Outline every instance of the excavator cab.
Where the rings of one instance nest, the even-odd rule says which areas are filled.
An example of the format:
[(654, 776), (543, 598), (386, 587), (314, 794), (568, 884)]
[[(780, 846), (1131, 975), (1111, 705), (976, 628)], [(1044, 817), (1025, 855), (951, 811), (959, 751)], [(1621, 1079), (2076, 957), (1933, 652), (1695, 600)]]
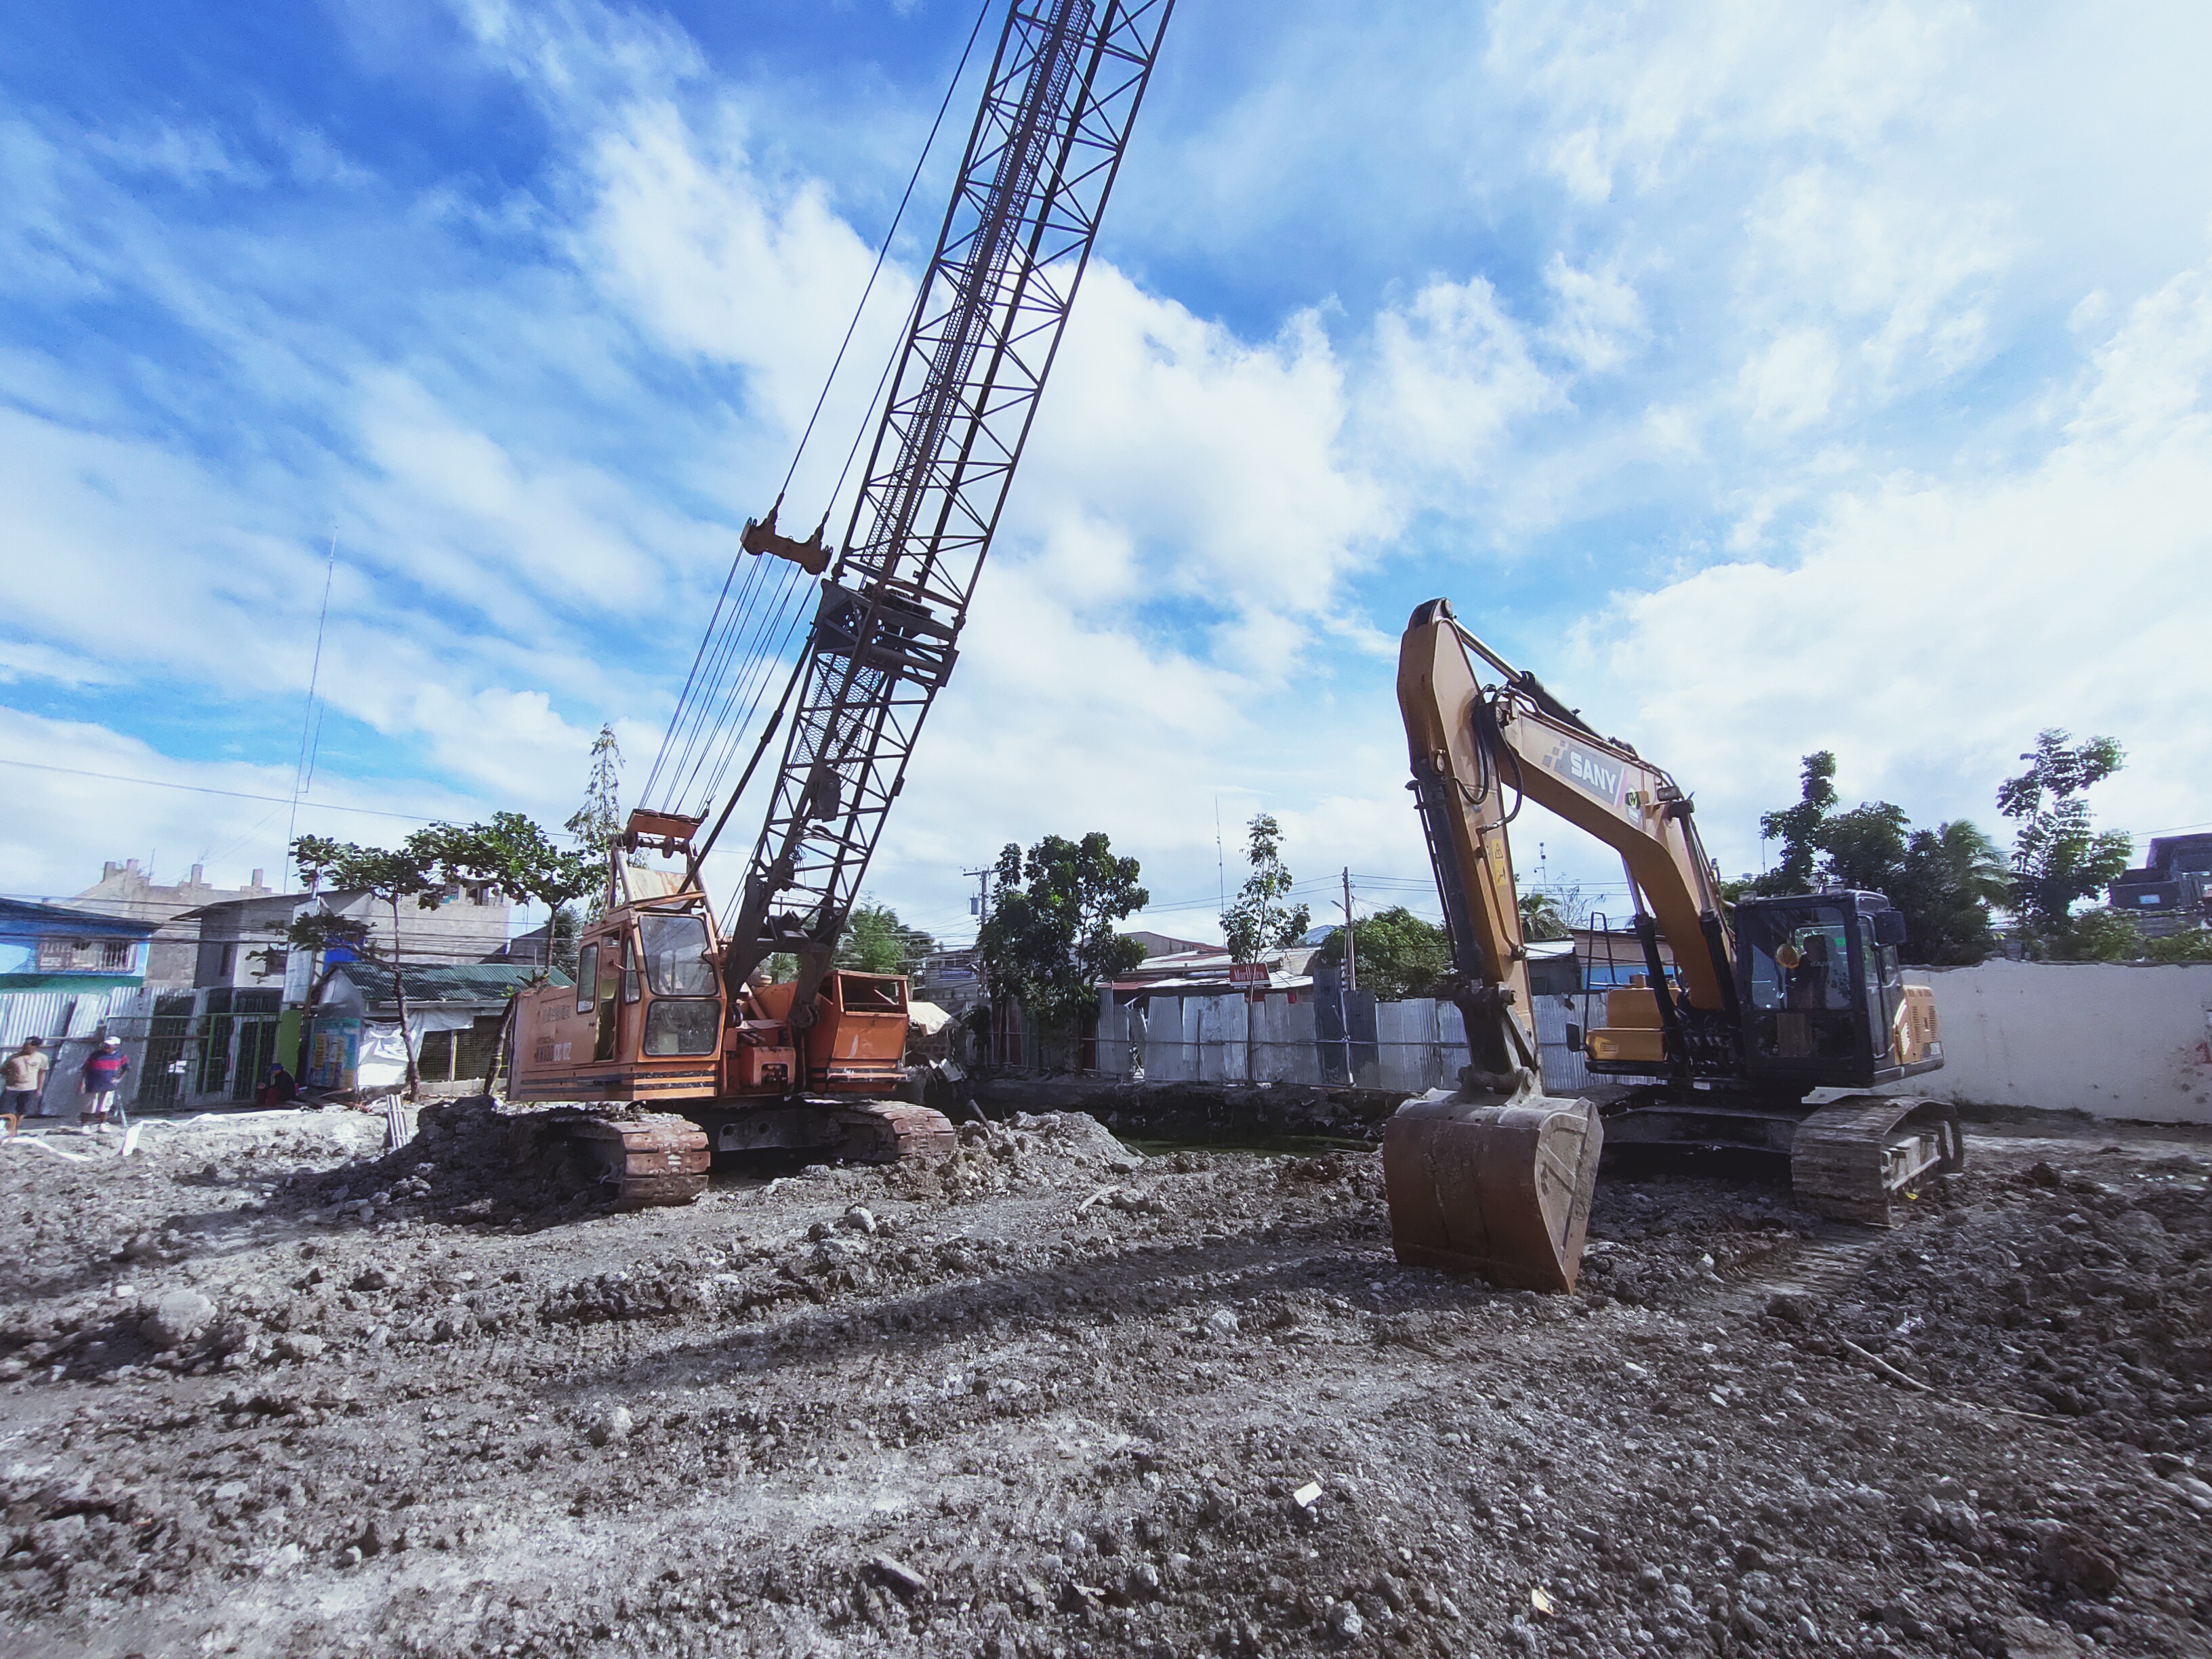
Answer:
[(1803, 895), (1741, 900), (1735, 908), (1735, 975), (1742, 1017), (1742, 1074), (1748, 1079), (1814, 1087), (1869, 1088), (1942, 1066), (1941, 1044), (1935, 1037), (1932, 993), (1904, 985), (1897, 947), (1905, 941), (1905, 917), (1880, 894), (1838, 889)]

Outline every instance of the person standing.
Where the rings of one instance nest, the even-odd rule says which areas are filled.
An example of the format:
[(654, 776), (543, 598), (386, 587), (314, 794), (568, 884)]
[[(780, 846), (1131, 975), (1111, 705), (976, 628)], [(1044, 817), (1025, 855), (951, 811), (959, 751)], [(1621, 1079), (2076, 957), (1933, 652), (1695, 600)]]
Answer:
[(88, 1104), (80, 1115), (80, 1121), (89, 1120), (97, 1133), (104, 1131), (114, 1101), (115, 1092), (131, 1066), (117, 1037), (106, 1036), (86, 1061), (80, 1073), (80, 1089)]
[(9, 1119), (9, 1133), (14, 1133), (21, 1117), (40, 1115), (40, 1099), (51, 1063), (39, 1036), (31, 1036), (0, 1065), (0, 1115)]

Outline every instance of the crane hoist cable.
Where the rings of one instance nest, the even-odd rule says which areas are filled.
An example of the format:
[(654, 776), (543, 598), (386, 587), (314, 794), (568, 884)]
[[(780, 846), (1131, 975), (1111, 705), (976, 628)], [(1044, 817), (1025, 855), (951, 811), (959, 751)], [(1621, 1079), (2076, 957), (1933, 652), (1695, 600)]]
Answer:
[[(733, 560), (640, 798), (678, 811), (699, 795), (696, 787), (703, 775), (708, 781), (700, 809), (712, 800), (793, 638), (802, 608), (790, 603), (799, 586), (794, 568), (764, 601), (759, 592), (757, 561), (739, 589), (736, 605), (727, 604), (738, 565), (749, 556), (741, 547)], [(776, 499), (781, 507), (835, 383), (995, 0), (983, 1), (894, 214), (879, 243), (873, 264), (793, 455)], [(899, 355), (891, 355), (861, 419), (822, 519), (825, 527), (861, 444), (877, 422), (876, 410)], [(745, 710), (731, 730), (729, 715), (741, 703)], [(762, 648), (772, 635), (777, 642), (765, 655)]]

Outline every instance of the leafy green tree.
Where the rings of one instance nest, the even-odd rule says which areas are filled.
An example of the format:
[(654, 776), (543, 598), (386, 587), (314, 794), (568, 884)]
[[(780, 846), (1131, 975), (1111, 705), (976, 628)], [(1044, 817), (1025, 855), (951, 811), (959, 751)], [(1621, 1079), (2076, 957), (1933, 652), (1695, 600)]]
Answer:
[(2066, 916), (2042, 941), (2050, 955), (2063, 960), (2087, 962), (2131, 962), (2145, 954), (2146, 942), (2132, 919), (2108, 909), (2099, 908)]
[(1888, 802), (1875, 802), (1827, 815), (1813, 834), (1821, 854), (1820, 876), (1824, 884), (1893, 896), (1907, 853), (1909, 822), (1903, 810)]
[(852, 909), (837, 948), (837, 965), (873, 974), (910, 974), (922, 958), (937, 950), (936, 941), (927, 933), (904, 927), (893, 908), (864, 900)]
[(2144, 939), (2141, 953), (2145, 961), (2165, 963), (2194, 963), (2212, 962), (2212, 932), (2202, 927), (2192, 927), (2172, 934)]
[(446, 884), (438, 878), (436, 854), (416, 844), (423, 832), (417, 832), (406, 845), (396, 849), (366, 848), (313, 835), (297, 837), (291, 848), (294, 864), (313, 892), (327, 881), (335, 890), (363, 891), (392, 908), (392, 943), (388, 963), (402, 1034), (402, 1047), (405, 1058), (406, 1097), (411, 1100), (418, 1094), (419, 1080), (412, 1043), (407, 1037), (408, 1010), (402, 973), (403, 951), (400, 926), (401, 900), (413, 896), (422, 908), (434, 908)]
[(1892, 885), (1883, 890), (1907, 918), (1908, 937), (1899, 953), (1904, 961), (1918, 965), (1964, 966), (1981, 962), (1996, 948), (1990, 907), (2008, 902), (2011, 879), (2001, 848), (1971, 821), (1955, 820), (1912, 832)]
[(1299, 945), (1311, 924), (1309, 906), (1287, 902), (1295, 881), (1279, 856), (1280, 830), (1275, 817), (1262, 812), (1249, 821), (1247, 858), (1251, 872), (1241, 887), (1238, 899), (1220, 918), (1232, 959), (1242, 963), (1256, 962), (1263, 951)]
[(1762, 896), (1779, 896), (1803, 892), (1812, 889), (1820, 848), (1817, 833), (1838, 798), (1832, 781), (1838, 763), (1832, 751), (1822, 750), (1802, 757), (1801, 799), (1792, 806), (1761, 815), (1760, 836), (1782, 842), (1775, 868), (1755, 879), (1753, 889)]
[[(1523, 935), (1530, 940), (1558, 940), (1571, 938), (1572, 930), (1556, 896), (1547, 891), (1530, 891), (1519, 897), (1519, 909)], [(1365, 959), (1364, 949), (1359, 953), (1363, 967)], [(1358, 940), (1355, 927), (1355, 944)]]
[[(1444, 930), (1398, 905), (1356, 920), (1352, 927), (1359, 988), (1374, 993), (1378, 1000), (1393, 1001), (1434, 994), (1449, 967), (1449, 941)], [(1333, 932), (1316, 956), (1318, 961), (1340, 965), (1344, 953), (1345, 933), (1341, 927)]]
[(1114, 925), (1150, 902), (1137, 859), (1113, 855), (1107, 835), (1091, 831), (1077, 842), (1050, 835), (1024, 853), (1012, 843), (1004, 848), (995, 867), (996, 889), (991, 913), (979, 931), (977, 944), (993, 993), (1014, 995), (1042, 1029), (1066, 1035), (1097, 1006), (1098, 982), (1126, 974), (1145, 958), (1142, 944), (1114, 932)]
[(2026, 772), (2001, 784), (1996, 798), (2001, 814), (2019, 823), (2013, 856), (2012, 902), (2031, 945), (2044, 954), (2071, 949), (2068, 925), (2075, 901), (2099, 894), (2130, 866), (2133, 842), (2124, 832), (2094, 830), (2085, 791), (2121, 769), (2125, 755), (2115, 739), (2098, 736), (2076, 747), (2067, 747), (2069, 732), (2054, 727), (2039, 733), (2035, 749), (2020, 757), (2030, 763)]
[(584, 804), (566, 822), (564, 827), (587, 855), (604, 859), (624, 829), (619, 799), (619, 775), (622, 761), (618, 743), (610, 723), (603, 725), (591, 748), (591, 767)]
[(1835, 757), (1825, 750), (1803, 757), (1800, 801), (1791, 807), (1761, 816), (1762, 832), (1784, 842), (1778, 866), (1763, 876), (1722, 885), (1725, 902), (1749, 894), (1784, 896), (1830, 884), (1883, 894), (1907, 917), (1908, 941), (1899, 952), (1905, 961), (1923, 964), (1964, 965), (1980, 961), (1996, 947), (1990, 907), (2008, 903), (2013, 888), (1998, 849), (1978, 827), (1962, 819), (1915, 831), (1903, 809), (1886, 801), (1866, 802), (1846, 811), (1836, 811)]
[[(293, 843), (293, 860), (313, 892), (326, 884), (333, 890), (363, 891), (391, 908), (392, 921), (392, 947), (387, 959), (403, 1034), (409, 1018), (402, 968), (401, 900), (412, 896), (422, 909), (435, 909), (449, 890), (460, 885), (483, 885), (513, 900), (542, 902), (556, 916), (594, 878), (589, 858), (555, 848), (540, 828), (525, 815), (502, 811), (488, 823), (461, 826), (437, 823), (413, 833), (397, 848), (366, 848), (323, 836), (302, 836)], [(357, 921), (326, 915), (299, 917), (287, 930), (288, 944), (319, 951), (337, 941), (350, 944), (374, 959), (367, 930)], [(411, 1042), (405, 1042), (408, 1097), (415, 1097), (419, 1084)]]

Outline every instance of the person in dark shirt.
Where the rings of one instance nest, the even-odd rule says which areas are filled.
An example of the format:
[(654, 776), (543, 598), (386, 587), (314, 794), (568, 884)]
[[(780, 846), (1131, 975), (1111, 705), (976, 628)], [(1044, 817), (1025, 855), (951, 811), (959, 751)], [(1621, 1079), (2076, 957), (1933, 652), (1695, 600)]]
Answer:
[(257, 1103), (264, 1108), (283, 1106), (296, 1099), (299, 1092), (297, 1083), (280, 1062), (272, 1066), (268, 1081), (259, 1093)]
[(90, 1121), (96, 1133), (104, 1133), (113, 1106), (116, 1091), (131, 1066), (129, 1058), (123, 1051), (118, 1039), (111, 1036), (104, 1038), (86, 1061), (80, 1073), (80, 1090), (87, 1103), (80, 1116), (80, 1121)]

